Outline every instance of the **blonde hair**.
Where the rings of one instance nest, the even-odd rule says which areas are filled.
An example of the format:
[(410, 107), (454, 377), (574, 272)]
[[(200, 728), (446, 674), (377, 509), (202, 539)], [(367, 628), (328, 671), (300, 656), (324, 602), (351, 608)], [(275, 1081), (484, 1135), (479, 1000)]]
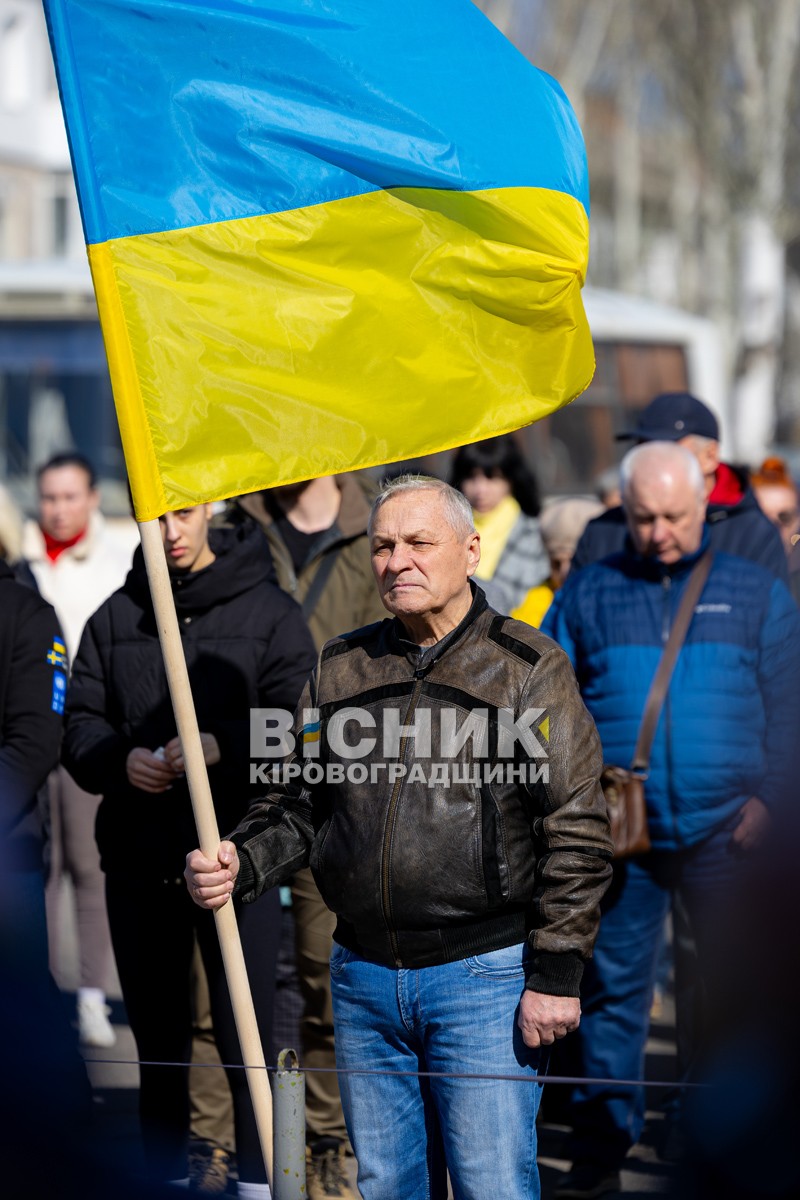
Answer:
[(20, 559), (22, 550), (23, 524), (23, 519), (20, 511), (7, 488), (0, 483), (0, 557), (10, 563), (14, 563)]
[(600, 501), (581, 497), (572, 497), (556, 501), (546, 507), (540, 519), (540, 532), (548, 552), (562, 551), (572, 555), (588, 522), (606, 510)]

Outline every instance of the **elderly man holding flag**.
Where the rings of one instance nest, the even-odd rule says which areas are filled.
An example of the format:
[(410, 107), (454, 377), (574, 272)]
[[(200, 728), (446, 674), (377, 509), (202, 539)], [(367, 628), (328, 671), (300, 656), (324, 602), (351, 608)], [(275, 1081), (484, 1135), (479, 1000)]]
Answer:
[(374, 505), (370, 528), (373, 572), (385, 607), (393, 617), (328, 643), (298, 705), (292, 738), (297, 747), (274, 786), (211, 857), (198, 850), (187, 857), (186, 880), (197, 905), (216, 910), (234, 896), (250, 902), (310, 862), (320, 893), (338, 918), (331, 961), (337, 1062), (348, 1130), (359, 1162), (359, 1188), (365, 1200), (446, 1198), (446, 1169), (459, 1200), (538, 1196), (535, 1124), (547, 1047), (579, 1025), (579, 982), (597, 930), (600, 899), (611, 876), (608, 822), (600, 782), (602, 750), (565, 655), (543, 635), (490, 609), (481, 590), (470, 583), (481, 555), (469, 504), (459, 492), (434, 479), (409, 477), (388, 484)]

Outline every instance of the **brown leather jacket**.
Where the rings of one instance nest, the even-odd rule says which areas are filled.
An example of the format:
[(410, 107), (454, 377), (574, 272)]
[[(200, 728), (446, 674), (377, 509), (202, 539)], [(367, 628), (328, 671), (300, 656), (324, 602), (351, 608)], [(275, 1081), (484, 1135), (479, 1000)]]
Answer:
[[(611, 876), (611, 844), (604, 797), (598, 783), (603, 757), (595, 726), (580, 697), (572, 669), (564, 651), (539, 631), (492, 611), (476, 587), (472, 607), (460, 626), (435, 646), (422, 651), (405, 640), (401, 624), (389, 619), (328, 643), (301, 700), (293, 729), (299, 743), (320, 747), (308, 777), (279, 782), (262, 801), (256, 802), (232, 836), (242, 861), (235, 891), (247, 902), (309, 862), (321, 893), (338, 918), (335, 940), (385, 965), (413, 968), (455, 960), (529, 940), (532, 954), (527, 987), (552, 994), (578, 995), (584, 960), (590, 956), (599, 920), (599, 903)], [(336, 714), (356, 708), (364, 736), (374, 739), (366, 756), (346, 755), (357, 726), (337, 727)], [(396, 726), (418, 728), (416, 737), (399, 728), (394, 745), (383, 745), (384, 716), (391, 711)], [(518, 719), (531, 734), (527, 745), (502, 730)], [(471, 717), (486, 739), (456, 736)], [(344, 777), (336, 781), (316, 782), (322, 770), (335, 766)], [(314, 715), (304, 717), (303, 710), (319, 710), (319, 739)], [(290, 759), (298, 767), (312, 760)], [(430, 723), (430, 746), (423, 744)]]

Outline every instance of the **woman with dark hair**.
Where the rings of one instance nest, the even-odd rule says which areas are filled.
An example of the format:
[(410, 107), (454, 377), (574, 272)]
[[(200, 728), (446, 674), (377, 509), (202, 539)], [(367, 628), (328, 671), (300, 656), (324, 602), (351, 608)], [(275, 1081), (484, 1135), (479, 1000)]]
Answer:
[(520, 604), (530, 589), (542, 583), (549, 575), (549, 561), (539, 529), (538, 515), (540, 507), (537, 483), (511, 435), (504, 435), (460, 448), (453, 461), (450, 483), (464, 494), (471, 504), (476, 530), (481, 534), (481, 561), (475, 577), (485, 591), (491, 606), (505, 614)]

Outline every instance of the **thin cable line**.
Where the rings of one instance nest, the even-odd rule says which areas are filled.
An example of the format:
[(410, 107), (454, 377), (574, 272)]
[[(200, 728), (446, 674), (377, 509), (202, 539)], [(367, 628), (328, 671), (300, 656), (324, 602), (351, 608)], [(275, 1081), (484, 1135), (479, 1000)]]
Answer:
[[(546, 1075), (542, 1076), (455, 1072), (415, 1071), (397, 1071), (351, 1068), (300, 1068), (295, 1069), (295, 1073), (319, 1073), (374, 1076), (461, 1079), (531, 1083), (583, 1084), (594, 1086), (614, 1086), (675, 1089), (702, 1089), (712, 1086), (702, 1082), (618, 1079), (598, 1077), (581, 1077)], [(120, 1065), (220, 1069), (264, 1070), (268, 1073), (276, 1073), (281, 1069), (275, 1066), (267, 1066), (240, 1064), (180, 1062), (94, 1058), (85, 1057), (84, 1062), (95, 1065)]]

